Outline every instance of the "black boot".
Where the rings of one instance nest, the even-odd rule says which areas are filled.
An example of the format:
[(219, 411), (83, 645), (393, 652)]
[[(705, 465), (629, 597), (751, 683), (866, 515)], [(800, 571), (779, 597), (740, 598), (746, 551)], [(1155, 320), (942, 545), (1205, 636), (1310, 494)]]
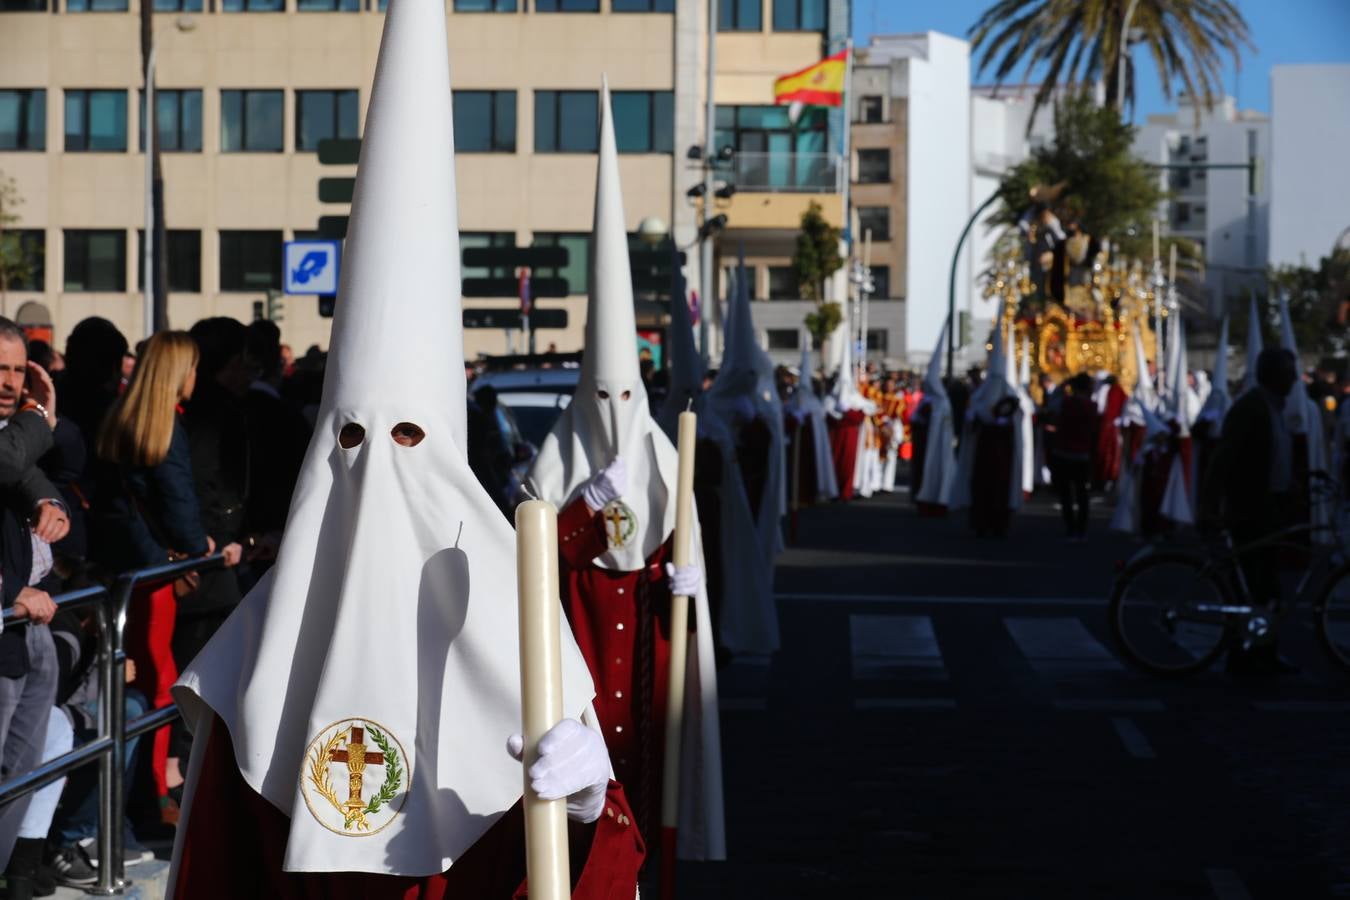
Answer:
[(34, 896), (35, 877), (40, 864), (45, 843), (44, 839), (19, 838), (16, 842), (6, 871), (6, 900), (31, 900)]

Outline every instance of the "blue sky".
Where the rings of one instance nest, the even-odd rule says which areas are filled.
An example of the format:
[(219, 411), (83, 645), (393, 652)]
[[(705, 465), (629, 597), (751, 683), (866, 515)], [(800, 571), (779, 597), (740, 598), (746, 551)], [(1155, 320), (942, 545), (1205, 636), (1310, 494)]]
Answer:
[[(1237, 0), (1237, 4), (1248, 23), (1255, 49), (1244, 54), (1240, 73), (1229, 72), (1225, 80), (1227, 92), (1237, 97), (1241, 107), (1269, 112), (1269, 72), (1273, 64), (1350, 62), (1350, 0)], [(992, 0), (853, 0), (855, 43), (864, 44), (872, 33), (906, 33), (932, 30), (962, 37)], [(1167, 112), (1171, 108), (1164, 98), (1159, 78), (1143, 48), (1134, 51), (1140, 79), (1137, 95), (1136, 122), (1151, 113)], [(976, 78), (976, 84), (993, 81), (987, 76)]]

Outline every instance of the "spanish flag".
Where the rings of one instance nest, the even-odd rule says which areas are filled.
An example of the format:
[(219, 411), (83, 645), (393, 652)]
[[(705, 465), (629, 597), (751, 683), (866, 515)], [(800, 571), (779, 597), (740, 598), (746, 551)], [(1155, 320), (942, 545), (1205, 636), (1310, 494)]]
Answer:
[(795, 103), (820, 106), (842, 106), (844, 86), (846, 75), (848, 50), (843, 50), (805, 69), (777, 78), (774, 84), (775, 105)]

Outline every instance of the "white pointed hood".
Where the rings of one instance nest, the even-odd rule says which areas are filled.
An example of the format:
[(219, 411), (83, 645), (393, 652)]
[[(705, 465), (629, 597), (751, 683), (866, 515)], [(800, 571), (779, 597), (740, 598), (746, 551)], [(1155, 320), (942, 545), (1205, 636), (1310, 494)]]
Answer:
[(946, 319), (937, 340), (933, 354), (930, 358), (922, 385), (924, 397), (941, 395), (945, 399), (947, 395), (942, 379), (943, 350), (945, 346), (950, 325), (950, 319)]
[(1255, 292), (1249, 294), (1249, 316), (1248, 320), (1245, 368), (1241, 394), (1257, 386), (1257, 360), (1263, 348), (1262, 332)]
[(995, 327), (986, 369), (986, 376), (969, 400), (971, 413), (985, 421), (992, 421), (997, 404), (1005, 398), (1018, 396), (1014, 387), (1015, 377), (1012, 373), (1013, 364), (1010, 359), (1011, 338), (1005, 336), (1003, 327), (1001, 323)]
[(1166, 375), (1168, 379), (1168, 412), (1178, 424), (1182, 436), (1188, 436), (1198, 410), (1198, 399), (1188, 380), (1189, 368), (1188, 354), (1185, 343), (1185, 329), (1180, 310), (1174, 312), (1169, 323), (1170, 335), (1168, 351), (1169, 361)]
[(780, 517), (787, 512), (786, 471), (783, 430), (783, 410), (776, 388), (773, 363), (757, 341), (750, 305), (749, 279), (742, 256), (729, 306), (726, 349), (716, 378), (708, 393), (709, 410), (734, 432), (755, 419), (761, 420), (770, 432), (764, 495), (759, 507), (756, 526), (765, 557), (771, 562), (782, 547)]
[(1211, 387), (1200, 412), (1198, 419), (1213, 422), (1210, 433), (1211, 437), (1217, 437), (1217, 430), (1231, 406), (1229, 391), (1227, 358), (1230, 324), (1230, 317), (1225, 313), (1221, 326)]
[[(185, 672), (174, 694), (189, 721), (203, 723), (206, 704), (227, 729), (246, 784), (290, 818), (283, 868), (303, 872), (349, 871), (424, 876), (446, 871), (522, 795), (521, 765), (505, 753), (503, 742), (521, 723), (514, 534), (472, 474), (465, 456), (465, 409), (450, 83), (444, 5), (437, 0), (390, 0), (364, 135), (322, 403), (295, 493), (277, 564), (239, 606)], [(594, 696), (590, 676), (569, 631), (564, 631), (564, 713), (579, 716)], [(425, 432), (417, 446), (396, 445), (390, 431), (409, 422)], [(367, 755), (363, 777), (353, 777), (339, 753)], [(359, 441), (338, 441), (354, 425), (364, 429)]]
[[(701, 406), (702, 388), (704, 369), (696, 343), (683, 275), (677, 262), (673, 262), (673, 280), (671, 297), (668, 357), (669, 361), (669, 385), (666, 399), (658, 417), (659, 425), (672, 440), (676, 440), (678, 431), (678, 416), (693, 404), (695, 409)], [(704, 424), (701, 417), (700, 428)]]
[(593, 227), (594, 255), (582, 367), (574, 398), (545, 439), (526, 479), (531, 493), (562, 508), (575, 499), (588, 480), (621, 455), (626, 465), (629, 488), (621, 502), (628, 521), (616, 526), (609, 552), (596, 561), (601, 567), (622, 571), (638, 571), (671, 534), (674, 526), (674, 497), (678, 463), (673, 445), (652, 419), (638, 364), (634, 307), (628, 246), (608, 83), (601, 86), (600, 137)]
[(1135, 325), (1132, 329), (1136, 368), (1138, 376), (1132, 399), (1136, 400), (1142, 405), (1151, 410), (1157, 406), (1157, 395), (1153, 379), (1148, 367), (1148, 362), (1139, 328)]

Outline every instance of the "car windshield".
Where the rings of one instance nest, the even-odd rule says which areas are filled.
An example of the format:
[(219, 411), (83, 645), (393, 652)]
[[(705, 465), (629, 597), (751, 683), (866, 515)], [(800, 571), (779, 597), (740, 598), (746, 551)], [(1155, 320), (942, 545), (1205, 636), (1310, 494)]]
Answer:
[(541, 446), (543, 441), (562, 412), (562, 406), (528, 406), (518, 405), (511, 407), (518, 427), (525, 440), (537, 447)]

